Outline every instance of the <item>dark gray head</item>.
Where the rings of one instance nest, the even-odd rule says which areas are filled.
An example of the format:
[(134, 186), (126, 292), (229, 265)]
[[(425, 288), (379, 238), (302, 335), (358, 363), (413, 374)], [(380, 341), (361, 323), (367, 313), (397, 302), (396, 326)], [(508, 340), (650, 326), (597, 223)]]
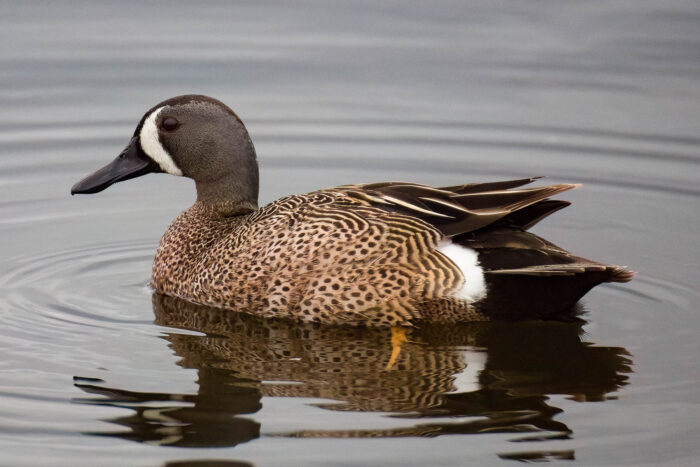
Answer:
[(114, 183), (153, 172), (162, 172), (192, 178), (196, 184), (198, 201), (215, 207), (224, 214), (228, 215), (248, 212), (257, 208), (258, 186), (258, 169), (254, 147), (243, 123), (231, 109), (216, 99), (200, 95), (185, 95), (172, 98), (162, 102), (147, 111), (139, 123), (130, 142), (125, 149), (113, 162), (75, 184), (70, 193), (95, 193), (103, 190)]

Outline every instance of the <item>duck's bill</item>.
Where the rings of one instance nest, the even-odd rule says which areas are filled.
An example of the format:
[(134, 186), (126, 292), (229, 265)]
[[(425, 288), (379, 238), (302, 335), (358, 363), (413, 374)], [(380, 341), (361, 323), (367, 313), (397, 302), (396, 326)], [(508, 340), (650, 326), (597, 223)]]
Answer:
[(100, 192), (115, 183), (144, 175), (150, 173), (161, 171), (159, 167), (154, 161), (144, 154), (140, 147), (137, 137), (134, 137), (127, 146), (117, 158), (109, 164), (84, 178), (71, 187), (71, 194), (87, 194)]

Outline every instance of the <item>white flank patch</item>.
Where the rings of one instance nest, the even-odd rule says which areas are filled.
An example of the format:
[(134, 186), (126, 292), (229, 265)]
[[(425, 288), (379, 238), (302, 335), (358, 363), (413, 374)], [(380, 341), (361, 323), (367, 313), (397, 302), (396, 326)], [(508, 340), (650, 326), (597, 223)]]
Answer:
[(163, 107), (161, 107), (152, 112), (144, 122), (139, 136), (141, 147), (146, 154), (157, 163), (164, 172), (174, 175), (182, 176), (183, 174), (170, 155), (160, 143), (158, 129), (156, 124), (156, 120)]
[(437, 247), (437, 251), (448, 257), (461, 271), (465, 279), (465, 283), (462, 288), (455, 293), (454, 297), (467, 300), (472, 303), (476, 302), (482, 299), (486, 296), (486, 285), (483, 270), (479, 264), (478, 255), (475, 250), (453, 243), (451, 240), (447, 239), (440, 242)]

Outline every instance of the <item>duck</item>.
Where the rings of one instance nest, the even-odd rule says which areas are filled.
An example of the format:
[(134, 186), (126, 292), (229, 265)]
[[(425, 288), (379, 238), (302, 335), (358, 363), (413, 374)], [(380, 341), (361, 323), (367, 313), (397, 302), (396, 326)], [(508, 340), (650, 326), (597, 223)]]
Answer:
[(542, 177), (472, 183), (438, 187), (405, 182), (351, 184), (283, 197), (262, 207), (258, 206), (259, 178), (256, 150), (243, 122), (234, 111), (218, 99), (196, 94), (167, 98), (144, 113), (125, 149), (109, 164), (80, 180), (71, 188), (71, 194), (98, 193), (113, 184), (151, 173), (162, 173), (194, 179), (197, 200), (171, 223), (159, 242), (152, 267), (151, 285), (155, 293), (211, 307), (274, 318), (289, 318), (306, 322), (374, 327), (411, 327), (423, 322), (448, 323), (502, 319), (561, 319), (572, 316), (580, 299), (596, 285), (606, 282), (628, 282), (635, 274), (626, 267), (606, 264), (578, 257), (529, 231), (535, 224), (571, 203), (551, 197), (580, 186), (575, 184), (531, 185)]

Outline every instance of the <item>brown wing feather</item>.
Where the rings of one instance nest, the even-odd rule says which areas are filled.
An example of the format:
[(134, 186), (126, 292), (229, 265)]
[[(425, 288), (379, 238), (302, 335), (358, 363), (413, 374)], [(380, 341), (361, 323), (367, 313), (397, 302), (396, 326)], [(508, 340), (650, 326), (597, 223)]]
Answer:
[(545, 218), (557, 211), (570, 205), (571, 203), (567, 201), (546, 199), (512, 213), (499, 220), (494, 227), (509, 227), (518, 228), (524, 230), (528, 230)]
[[(579, 185), (563, 184), (515, 190), (510, 189), (532, 182), (539, 177), (525, 179), (437, 188), (404, 182), (389, 182), (341, 187), (349, 195), (363, 199), (382, 209), (416, 217), (430, 224), (447, 236), (452, 236), (470, 232), (486, 227), (502, 219), (543, 201), (551, 196), (577, 187)], [(523, 219), (512, 218), (529, 226), (563, 206), (561, 201), (556, 207), (552, 206), (521, 216)]]
[(544, 177), (538, 176), (528, 178), (494, 182), (474, 183), (445, 187), (440, 187), (440, 189), (460, 194), (475, 193), (489, 191), (493, 191), (504, 190), (518, 187), (529, 184)]

